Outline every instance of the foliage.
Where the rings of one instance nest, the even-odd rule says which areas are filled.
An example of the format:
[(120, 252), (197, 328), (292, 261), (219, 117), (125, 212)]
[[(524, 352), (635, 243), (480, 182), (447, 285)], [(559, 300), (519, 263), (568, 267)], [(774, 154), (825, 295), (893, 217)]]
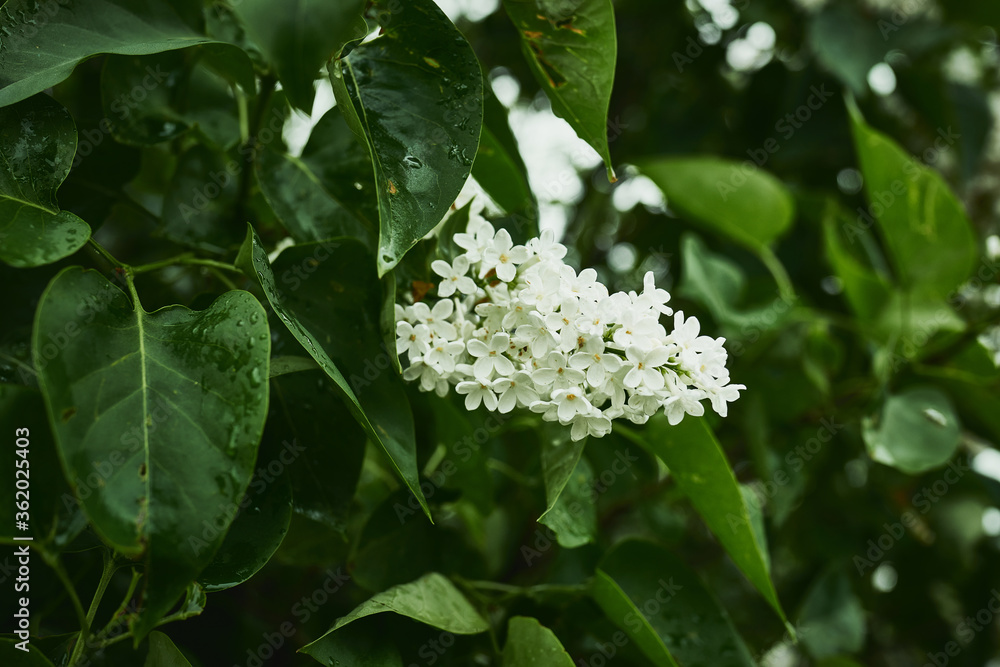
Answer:
[[(2, 585), (14, 588), (18, 549), (30, 549), (30, 588), (3, 598), (31, 611), (27, 632), (0, 635), (0, 663), (15, 665), (601, 665), (981, 665), (1000, 656), (992, 601), (999, 594), (1000, 301), (996, 179), (1000, 168), (989, 95), (998, 82), (998, 13), (987, 3), (662, 3), (645, 0), (509, 0), (481, 4), (408, 0), (266, 2), (255, 0), (6, 0), (0, 10), (0, 275), (7, 300), (0, 332), (0, 528)], [(483, 201), (490, 221), (522, 245), (547, 228), (562, 232), (569, 265), (592, 269), (612, 291), (640, 291), (649, 272), (679, 310), (725, 341), (730, 375), (747, 389), (725, 418), (687, 416), (673, 426), (663, 414), (580, 440), (528, 410), (491, 412), (405, 382), (395, 343), (395, 304), (436, 295), (434, 264), (459, 255), (455, 240)], [(530, 121), (579, 138), (559, 169), (543, 136), (525, 138)]]

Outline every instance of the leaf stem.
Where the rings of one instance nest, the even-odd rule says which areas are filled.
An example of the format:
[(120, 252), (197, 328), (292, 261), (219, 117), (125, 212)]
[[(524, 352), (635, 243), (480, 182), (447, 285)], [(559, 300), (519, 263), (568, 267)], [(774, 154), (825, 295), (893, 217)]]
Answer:
[(781, 298), (786, 301), (793, 301), (797, 300), (794, 288), (786, 269), (770, 247), (763, 246), (758, 250), (758, 255), (762, 262), (772, 275), (777, 284)]
[(177, 265), (183, 265), (200, 266), (229, 271), (236, 273), (243, 273), (232, 264), (214, 260), (195, 257), (190, 253), (186, 253), (174, 257), (130, 268), (133, 274), (138, 274), (145, 273)]
[(118, 260), (108, 251), (101, 245), (91, 237), (88, 241), (91, 247), (95, 249), (103, 258), (115, 267), (124, 268), (126, 265)]

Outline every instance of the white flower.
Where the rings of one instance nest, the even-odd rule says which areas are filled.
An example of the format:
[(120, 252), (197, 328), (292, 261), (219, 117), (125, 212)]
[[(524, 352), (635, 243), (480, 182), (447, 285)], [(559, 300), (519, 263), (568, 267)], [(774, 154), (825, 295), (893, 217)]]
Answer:
[[(563, 261), (567, 251), (549, 231), (521, 246), (514, 246), (509, 234), (473, 214), (465, 231), (455, 236), (455, 243), (466, 251), (451, 262), (434, 261), (431, 269), (442, 279), (430, 301), (396, 306), (396, 352), (409, 355), (403, 378), (419, 382), (419, 389), (445, 395), (453, 386), (470, 411), (481, 406), (505, 413), (524, 406), (548, 421), (566, 425), (573, 440), (608, 435), (614, 419), (627, 419), (640, 425), (662, 410), (672, 425), (687, 415), (703, 416), (706, 402), (723, 417), (744, 386), (730, 383), (724, 339), (700, 335), (700, 322), (668, 308), (670, 293), (656, 287), (653, 273), (644, 275), (642, 292), (609, 293), (592, 268), (577, 272)], [(658, 322), (661, 315), (675, 315), (670, 333)], [(498, 277), (479, 287), (475, 280), (493, 273)]]
[(398, 321), (396, 328), (396, 333), (397, 337), (396, 348), (398, 356), (409, 351), (411, 356), (424, 354), (428, 351), (431, 338), (431, 334), (429, 328), (423, 324), (418, 324), (414, 327), (409, 322), (403, 321)]
[(595, 409), (585, 396), (585, 392), (580, 386), (573, 386), (568, 388), (556, 390), (552, 395), (552, 403), (557, 406), (557, 415), (561, 423), (567, 423), (575, 416), (579, 414), (588, 415)]
[(498, 333), (493, 335), (488, 345), (481, 340), (473, 339), (468, 342), (468, 351), (476, 360), (473, 366), (475, 377), (480, 379), (487, 380), (491, 378), (494, 371), (501, 376), (509, 376), (515, 371), (511, 360), (504, 355), (510, 348), (510, 337), (504, 333)]
[(477, 291), (477, 287), (472, 278), (467, 275), (470, 263), (467, 255), (461, 255), (451, 264), (443, 260), (434, 260), (431, 265), (432, 270), (441, 277), (442, 281), (438, 285), (438, 296), (443, 297), (448, 297), (454, 294), (456, 290), (462, 294), (471, 295)]
[(664, 347), (656, 347), (648, 349), (633, 345), (626, 348), (626, 357), (634, 365), (625, 377), (624, 382), (626, 387), (635, 388), (641, 385), (650, 390), (656, 391), (663, 388), (665, 384), (663, 374), (658, 368), (664, 365), (670, 360), (671, 354), (670, 348)]
[(511, 378), (499, 378), (493, 381), (491, 388), (499, 394), (498, 409), (499, 413), (508, 413), (517, 405), (528, 406), (539, 399), (530, 376), (525, 372), (519, 371)]
[(475, 410), (482, 403), (488, 410), (495, 410), (498, 402), (496, 396), (491, 389), (489, 384), (477, 380), (460, 382), (456, 387), (457, 393), (466, 395), (465, 401), (465, 405), (468, 410)]
[(516, 265), (523, 263), (529, 258), (529, 251), (523, 246), (514, 246), (509, 233), (502, 228), (496, 234), (492, 242), (485, 247), (482, 254), (483, 258), (481, 272), (485, 275), (495, 268), (497, 277), (506, 282), (512, 281), (516, 274)]

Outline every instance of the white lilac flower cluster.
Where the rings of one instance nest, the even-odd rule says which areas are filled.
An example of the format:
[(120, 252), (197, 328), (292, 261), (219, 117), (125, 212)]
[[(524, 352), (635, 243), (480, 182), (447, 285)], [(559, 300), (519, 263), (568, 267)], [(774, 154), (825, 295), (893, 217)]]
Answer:
[[(699, 321), (668, 308), (669, 293), (655, 286), (652, 272), (645, 274), (643, 293), (609, 293), (592, 268), (578, 272), (563, 262), (566, 250), (549, 231), (523, 245), (514, 245), (507, 230), (497, 230), (481, 216), (472, 213), (466, 232), (455, 234), (454, 243), (465, 251), (452, 262), (434, 260), (431, 268), (439, 277), (436, 303), (396, 304), (397, 352), (410, 360), (403, 378), (420, 381), (420, 389), (445, 395), (453, 384), (470, 411), (480, 406), (506, 414), (518, 406), (542, 414), (544, 420), (570, 425), (573, 440), (608, 434), (616, 417), (643, 424), (662, 407), (671, 425), (680, 422), (684, 415), (702, 416), (706, 398), (719, 415), (727, 415), (727, 403), (736, 400), (743, 385), (730, 384), (723, 339), (699, 335)], [(660, 323), (660, 315), (673, 315), (673, 328), (669, 333)]]

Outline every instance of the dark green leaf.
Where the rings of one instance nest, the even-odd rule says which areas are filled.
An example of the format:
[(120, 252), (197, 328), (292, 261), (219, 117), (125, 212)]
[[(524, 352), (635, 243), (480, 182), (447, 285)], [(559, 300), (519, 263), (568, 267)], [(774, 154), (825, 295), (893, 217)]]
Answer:
[(587, 439), (572, 441), (567, 430), (546, 425), (543, 430), (541, 457), (547, 507), (545, 512), (539, 517), (539, 522), (554, 508), (559, 497), (568, 483), (581, 457)]
[(274, 378), (282, 375), (316, 369), (320, 368), (315, 360), (309, 357), (290, 355), (280, 356), (272, 357), (270, 364), (270, 377)]
[(292, 513), (292, 490), (285, 469), (301, 455), (297, 442), (283, 442), (261, 445), (254, 475), (246, 492), (236, 505), (227, 508), (229, 514), (234, 515), (232, 523), (212, 561), (197, 578), (206, 591), (212, 592), (226, 589), (247, 581), (265, 565), (279, 547), (289, 527)]
[(183, 48), (212, 41), (192, 28), (191, 17), (200, 14), (200, 3), (193, 0), (137, 2), (133, 0), (93, 0), (84, 6), (69, 8), (61, 4), (35, 2), (31, 0), (9, 0), (0, 16), (0, 30), (4, 35), (4, 52), (0, 64), (0, 106), (5, 106), (27, 98), (65, 80), (80, 62), (100, 53), (139, 55)]
[(769, 573), (769, 560), (753, 526), (753, 517), (722, 449), (704, 418), (688, 417), (673, 427), (664, 419), (652, 418), (644, 435), (650, 447), (667, 466), (680, 488), (689, 498), (710, 529), (720, 541), (735, 563), (783, 620), (787, 622)]
[(393, 587), (370, 598), (347, 615), (338, 619), (332, 628), (320, 638), (304, 647), (302, 651), (327, 664), (327, 654), (331, 652), (330, 647), (339, 643), (341, 634), (336, 632), (356, 620), (372, 615), (390, 611), (453, 634), (475, 634), (484, 632), (489, 628), (488, 624), (455, 586), (443, 575), (432, 572), (415, 581)]
[(101, 80), (102, 105), (115, 140), (132, 145), (145, 146), (169, 140), (186, 132), (190, 126), (177, 107), (187, 75), (185, 68), (187, 59), (184, 51), (176, 50), (145, 56), (109, 56), (105, 59)]
[(47, 95), (38, 95), (17, 104), (0, 109), (0, 157), (2, 164), (0, 171), (0, 196), (54, 214), (59, 212), (55, 193), (70, 171), (76, 149), (76, 127), (68, 111)]
[(975, 265), (977, 254), (976, 236), (963, 207), (938, 172), (907, 154), (892, 139), (868, 126), (855, 105), (849, 103), (854, 140), (864, 178), (865, 192), (870, 203), (868, 214), (851, 227), (856, 235), (863, 233), (873, 224), (878, 224), (901, 287), (919, 297), (945, 297), (969, 277)]
[[(258, 279), (271, 306), (294, 336), (342, 392), (352, 413), (374, 442), (378, 442), (402, 480), (417, 498), (430, 519), (430, 513), (419, 484), (412, 416), (400, 379), (391, 370), (388, 355), (381, 350), (378, 330), (381, 306), (379, 283), (373, 274), (373, 264), (365, 264), (371, 257), (360, 242), (344, 239), (295, 246), (284, 251), (272, 267), (256, 233), (250, 226), (237, 263), (250, 277)], [(275, 274), (280, 275), (284, 289), (278, 289)], [(352, 376), (350, 385), (340, 368)], [(376, 366), (384, 358), (385, 367)]]
[(298, 242), (319, 241), (340, 236), (357, 238), (373, 249), (377, 215), (374, 190), (370, 176), (371, 161), (350, 131), (339, 112), (333, 110), (323, 116), (313, 131), (301, 158), (296, 158), (270, 145), (260, 153), (257, 163), (257, 176), (267, 201), (290, 234)]
[(173, 643), (167, 635), (157, 631), (152, 631), (149, 636), (149, 650), (143, 667), (190, 667), (190, 663)]
[[(873, 322), (883, 312), (886, 304), (890, 297), (890, 287), (885, 279), (864, 263), (850, 247), (844, 243), (842, 231), (852, 229), (852, 224), (838, 205), (830, 203), (824, 221), (824, 236), (827, 259), (843, 285), (844, 295), (854, 311), (864, 322)], [(848, 237), (853, 247), (855, 239), (853, 235)]]
[(626, 541), (613, 548), (601, 562), (592, 585), (592, 595), (610, 620), (625, 631), (655, 665), (666, 667), (681, 665), (709, 665), (750, 667), (755, 664), (745, 644), (736, 631), (725, 610), (690, 569), (680, 559), (661, 547), (641, 541)]
[(802, 640), (812, 656), (818, 660), (844, 654), (856, 653), (863, 648), (865, 637), (865, 613), (860, 601), (852, 590), (850, 581), (843, 572), (831, 571), (821, 576), (813, 585), (807, 595), (800, 614), (799, 626), (809, 630), (802, 633)]
[(864, 419), (862, 431), (870, 456), (875, 460), (910, 474), (916, 474), (942, 465), (951, 458), (959, 444), (961, 427), (952, 404), (945, 394), (933, 387), (911, 387), (887, 398), (879, 417)]
[(794, 217), (794, 201), (784, 185), (772, 175), (757, 168), (748, 171), (744, 163), (712, 157), (670, 157), (639, 161), (638, 167), (662, 189), (667, 199), (667, 205), (691, 217), (692, 222), (700, 223), (712, 230), (755, 251), (759, 251), (779, 238), (792, 224)]
[(610, 181), (615, 180), (608, 142), (607, 117), (614, 79), (617, 51), (614, 9), (611, 0), (573, 0), (567, 3), (556, 0), (504, 0), (503, 4), (521, 37), (523, 53), (537, 79), (547, 94), (555, 114), (567, 120), (579, 136), (588, 142), (604, 159)]
[(484, 88), (484, 123), (472, 174), (485, 191), (506, 213), (527, 215), (537, 219), (537, 205), (529, 185), (526, 168), (518, 150), (517, 143), (508, 125), (507, 113), (487, 84)]
[(136, 628), (141, 639), (175, 603), (190, 581), (210, 562), (233, 515), (226, 510), (241, 497), (250, 479), (268, 403), (267, 370), (270, 342), (265, 313), (256, 299), (246, 292), (228, 291), (203, 312), (176, 306), (145, 313), (133, 288), (131, 303), (123, 292), (97, 273), (71, 266), (58, 274), (49, 285), (38, 306), (32, 349), (63, 466), (72, 480), (86, 480), (96, 469), (102, 476), (94, 488), (75, 486), (86, 514), (106, 542), (122, 553), (147, 558), (144, 613)]
[(196, 144), (182, 155), (165, 196), (162, 218), (162, 233), (171, 240), (197, 249), (220, 254), (241, 240), (245, 222), (235, 220), (235, 208), (239, 192), (239, 177), (246, 165), (235, 159), (214, 151), (202, 144)]
[(882, 61), (888, 48), (885, 40), (879, 33), (876, 21), (869, 16), (862, 16), (854, 6), (831, 3), (812, 16), (808, 26), (809, 42), (820, 64), (832, 73), (856, 95), (863, 95), (868, 91), (867, 76), (872, 67)]
[(348, 40), (363, 38), (367, 33), (366, 23), (361, 16), (364, 5), (363, 0), (292, 0), (283, 4), (278, 12), (270, 0), (244, 0), (233, 4), (233, 8), (245, 27), (247, 34), (260, 48), (267, 59), (273, 64), (284, 89), (293, 105), (307, 113), (311, 112), (314, 95), (314, 81), (319, 77), (322, 66), (336, 55)]
[(503, 652), (503, 667), (573, 667), (574, 663), (553, 632), (542, 625), (537, 619), (520, 616), (512, 616), (508, 623), (508, 633)]
[(76, 127), (68, 111), (48, 95), (37, 95), (12, 106), (0, 108), (0, 260), (20, 268), (37, 266), (53, 262), (72, 254), (86, 244), (90, 234), (90, 228), (84, 221), (68, 211), (60, 211), (56, 199), (57, 190), (70, 171), (76, 149)]
[(581, 456), (578, 461), (574, 470), (554, 504), (539, 518), (539, 522), (551, 528), (556, 534), (557, 540), (560, 545), (567, 548), (575, 548), (595, 541), (597, 536), (597, 509), (595, 501), (593, 470), (586, 458)]
[(352, 130), (372, 154), (380, 223), (377, 263), (379, 278), (396, 265), (406, 252), (440, 222), (468, 179), (479, 143), (482, 120), (483, 82), (478, 60), (463, 36), (431, 0), (413, 0), (404, 7), (385, 0), (374, 2), (384, 31), (377, 39), (360, 45), (328, 66), (338, 105)]

